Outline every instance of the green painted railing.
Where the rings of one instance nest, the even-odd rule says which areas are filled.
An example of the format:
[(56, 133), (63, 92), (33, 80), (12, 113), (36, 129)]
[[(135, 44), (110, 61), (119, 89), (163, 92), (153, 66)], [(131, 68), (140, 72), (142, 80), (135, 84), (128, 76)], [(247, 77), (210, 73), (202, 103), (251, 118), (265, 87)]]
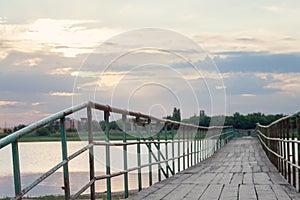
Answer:
[[(126, 199), (129, 195), (128, 176), (128, 172), (137, 171), (138, 175), (138, 190), (142, 190), (142, 168), (148, 168), (149, 178), (149, 185), (153, 185), (153, 165), (158, 166), (157, 173), (158, 181), (162, 181), (162, 175), (167, 178), (182, 170), (195, 165), (210, 156), (235, 136), (236, 132), (232, 127), (204, 127), (173, 121), (156, 118), (152, 116), (139, 113), (116, 108), (92, 102), (87, 102), (62, 111), (43, 119), (5, 137), (0, 140), (0, 150), (7, 145), (11, 145), (12, 149), (13, 170), (15, 193), (14, 199), (22, 199), (29, 191), (35, 187), (45, 179), (55, 173), (58, 169), (63, 168), (63, 174), (65, 199), (76, 199), (90, 187), (90, 198), (95, 199), (95, 181), (106, 179), (107, 199), (111, 199), (111, 178), (123, 175), (124, 179), (124, 195)], [(20, 162), (18, 144), (18, 140), (36, 130), (60, 119), (62, 157), (62, 161), (60, 162), (29, 185), (21, 189), (21, 179)], [(86, 109), (88, 128), (88, 144), (71, 155), (68, 154), (65, 120), (67, 115)], [(90, 180), (87, 184), (74, 194), (70, 194), (69, 168), (68, 163), (87, 150), (89, 153), (89, 170)], [(111, 113), (122, 115), (122, 135), (123, 139), (122, 142), (110, 142), (109, 118)], [(93, 114), (92, 110), (98, 110), (103, 112), (105, 123), (105, 141), (98, 141), (94, 140), (94, 133), (92, 129)], [(105, 146), (106, 174), (99, 176), (95, 175), (95, 167), (94, 146)], [(123, 170), (118, 172), (111, 173), (111, 156), (110, 149), (114, 146), (123, 146)], [(128, 145), (136, 145), (137, 166), (132, 168), (128, 168), (127, 149)], [(135, 123), (137, 139), (132, 141), (127, 140), (126, 127), (128, 117), (131, 117)], [(141, 164), (141, 145), (146, 145), (148, 152), (148, 164)], [(162, 129), (155, 134), (151, 131), (152, 121), (162, 125)], [(172, 152), (168, 152), (169, 144)], [(175, 150), (177, 144), (177, 154)]]
[(279, 171), (286, 180), (296, 188), (297, 188), (300, 193), (300, 186), (299, 188), (300, 180), (300, 112), (296, 113), (296, 114), (284, 117), (274, 122), (267, 126), (265, 126), (258, 124), (255, 131), (260, 141), (265, 152), (269, 159)]

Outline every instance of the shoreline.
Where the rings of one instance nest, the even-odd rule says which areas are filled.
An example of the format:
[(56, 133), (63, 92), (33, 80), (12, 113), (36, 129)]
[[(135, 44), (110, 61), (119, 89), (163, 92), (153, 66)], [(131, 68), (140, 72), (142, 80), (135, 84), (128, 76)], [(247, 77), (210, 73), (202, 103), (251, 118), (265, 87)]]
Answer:
[[(65, 199), (64, 195), (47, 195), (43, 196), (26, 196), (21, 199), (26, 200), (35, 200), (39, 199), (40, 200), (63, 200)], [(117, 191), (111, 193), (112, 199), (123, 199), (125, 198), (124, 193), (123, 191)], [(105, 192), (100, 192), (96, 193), (96, 199), (101, 199), (106, 200), (107, 198), (107, 193)], [(90, 194), (81, 194), (78, 199), (90, 199)], [(129, 196), (134, 194), (138, 192), (138, 190), (129, 190)], [(10, 197), (3, 197), (5, 198), (0, 198), (0, 200), (9, 200), (12, 198)]]

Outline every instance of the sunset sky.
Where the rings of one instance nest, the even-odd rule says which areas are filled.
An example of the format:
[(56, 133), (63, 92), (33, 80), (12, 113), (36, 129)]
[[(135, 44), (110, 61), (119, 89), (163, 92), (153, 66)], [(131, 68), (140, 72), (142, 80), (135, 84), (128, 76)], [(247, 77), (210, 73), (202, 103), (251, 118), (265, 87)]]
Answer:
[[(84, 86), (82, 82), (79, 88), (80, 77), (87, 85), (99, 81), (102, 68), (83, 69), (89, 55), (97, 50), (107, 51), (112, 49), (100, 48), (102, 43), (129, 31), (147, 28), (157, 28), (173, 31), (193, 41), (203, 48), (214, 62), (220, 72), (200, 69), (202, 75), (214, 83), (221, 77), (224, 85), (217, 84), (213, 89), (220, 90), (225, 89), (226, 97), (226, 114), (231, 116), (234, 112), (247, 113), (254, 112), (290, 114), (300, 110), (300, 0), (255, 0), (251, 1), (229, 0), (153, 1), (84, 1), (74, 0), (70, 1), (46, 0), (14, 0), (8, 1), (0, 0), (0, 127), (30, 123), (68, 107), (79, 100), (87, 100), (87, 94), (82, 90), (78, 92)], [(111, 94), (104, 91), (117, 85), (127, 66), (149, 64), (153, 59), (150, 55), (155, 55), (157, 63), (153, 69), (143, 67), (131, 74), (126, 73), (130, 78), (122, 78), (122, 85), (114, 99), (114, 107), (124, 107), (128, 101), (128, 95), (121, 93), (136, 84), (145, 84), (146, 78), (155, 77), (159, 80), (166, 78), (165, 86), (170, 76), (165, 67), (158, 67), (163, 61), (163, 66), (167, 65), (160, 56), (152, 52), (140, 55), (138, 63), (135, 58), (121, 61), (122, 66), (112, 71), (102, 80), (102, 88), (95, 90), (92, 94), (99, 103), (111, 104)], [(153, 84), (135, 89), (136, 98), (143, 103), (129, 108), (143, 112), (147, 112), (155, 107), (154, 114), (160, 115), (171, 114), (173, 106), (179, 106)], [(186, 103), (191, 106), (183, 110), (183, 118), (198, 113), (199, 109), (211, 110), (209, 97), (196, 88), (195, 91), (200, 99), (199, 108), (195, 108), (193, 104)], [(170, 92), (187, 103), (189, 95), (184, 88), (180, 89), (184, 83), (176, 79), (171, 84), (175, 89)], [(180, 61), (172, 60), (171, 66), (177, 66), (180, 73), (187, 69)], [(168, 36), (161, 35), (152, 41), (163, 43)], [(153, 74), (147, 76), (145, 74), (151, 69)], [(189, 76), (185, 76), (186, 80), (196, 80)], [(143, 44), (151, 41), (139, 40)], [(182, 40), (177, 40), (180, 47)], [(146, 81), (153, 83), (156, 79)], [(154, 97), (150, 103), (150, 95)], [(218, 106), (214, 105), (218, 111)]]

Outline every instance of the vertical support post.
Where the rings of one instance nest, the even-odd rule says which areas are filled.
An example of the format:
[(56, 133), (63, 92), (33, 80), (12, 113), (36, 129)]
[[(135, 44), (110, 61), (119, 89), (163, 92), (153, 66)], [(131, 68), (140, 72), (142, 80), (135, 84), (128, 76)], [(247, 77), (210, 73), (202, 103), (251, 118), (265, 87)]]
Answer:
[[(270, 128), (271, 127), (267, 128), (267, 137), (270, 137)], [(271, 140), (267, 139), (267, 147), (270, 148), (270, 141)], [(270, 157), (271, 155), (269, 150), (266, 151), (268, 152), (267, 155), (270, 160), (271, 158)]]
[(178, 130), (177, 131), (178, 146), (178, 164), (177, 162), (178, 166), (178, 172), (179, 172), (181, 167), (180, 166), (180, 159), (181, 161), (180, 155), (181, 157), (180, 152), (180, 135)]
[(183, 170), (185, 170), (185, 163), (186, 165), (185, 160), (186, 152), (185, 145), (186, 141), (185, 140), (185, 127), (183, 127)]
[(202, 145), (203, 147), (202, 142), (203, 142), (202, 137), (202, 132), (203, 131), (199, 130), (200, 135), (199, 136), (199, 149), (200, 157), (199, 155), (200, 159), (200, 163), (201, 162), (203, 157), (202, 154), (203, 156), (202, 149)]
[[(105, 129), (105, 141), (108, 143), (109, 143), (109, 111), (104, 111)], [(107, 144), (105, 147), (106, 147), (106, 175), (110, 176), (111, 172), (110, 171), (110, 146)], [(111, 198), (111, 179), (110, 177), (106, 179), (107, 193), (107, 199), (110, 200)]]
[[(290, 121), (291, 129), (291, 140), (294, 141), (295, 139), (295, 119), (293, 118), (292, 117)], [(292, 166), (292, 178), (293, 176), (292, 182), (292, 184), (295, 188), (296, 186), (296, 167), (294, 166)], [(295, 144), (294, 142), (291, 142), (292, 146), (292, 163), (296, 165)]]
[(19, 195), (21, 192), (21, 185), (20, 170), (19, 153), (18, 146), (18, 142), (17, 140), (12, 143), (12, 148), (13, 164), (14, 181), (15, 196)]
[(125, 198), (128, 198), (129, 194), (128, 189), (128, 172), (126, 172), (128, 167), (127, 160), (127, 143), (126, 145), (127, 140), (126, 123), (127, 119), (126, 121), (126, 116), (124, 113), (122, 116), (122, 120), (123, 126), (122, 124), (123, 134), (123, 144), (124, 142), (123, 149), (123, 158), (124, 172), (125, 170), (124, 177), (124, 194)]
[[(284, 162), (284, 169), (283, 171), (285, 179), (287, 179), (287, 161), (286, 163), (287, 157), (287, 144), (286, 146), (287, 142), (286, 141), (283, 141), (283, 146)], [(282, 126), (281, 132), (282, 134), (283, 140), (287, 139), (286, 138), (286, 132), (285, 134), (286, 129), (286, 125), (285, 121), (283, 121), (281, 122)]]
[[(224, 131), (225, 131), (225, 144), (229, 143), (228, 142), (228, 132), (226, 128)], [(222, 129), (221, 133), (223, 130), (224, 129)]]
[[(65, 117), (64, 117), (60, 119), (61, 138), (62, 152), (62, 158), (63, 160), (67, 160), (68, 155), (67, 150), (67, 143), (65, 127)], [(65, 199), (68, 200), (70, 197), (70, 192), (69, 175), (68, 162), (66, 162), (63, 167), (63, 173), (64, 183), (64, 187)]]
[(137, 142), (137, 156), (138, 172), (138, 190), (141, 191), (142, 189), (142, 184), (141, 169), (141, 154), (140, 139), (141, 135), (140, 133), (139, 126), (137, 126), (137, 136), (138, 134), (137, 140), (138, 144)]
[(169, 172), (168, 167), (169, 165), (167, 159), (168, 161), (168, 146), (167, 139), (168, 141), (167, 132), (167, 124), (165, 124), (164, 127), (164, 139), (166, 143), (165, 144), (165, 157), (166, 161), (165, 163), (166, 167), (165, 165), (166, 175), (167, 177), (166, 178), (170, 177), (169, 176)]
[(199, 132), (199, 129), (197, 129), (196, 136), (196, 147), (197, 145), (196, 152), (197, 152), (196, 155), (197, 157), (196, 162), (198, 165), (199, 161), (199, 134), (198, 136)]
[[(89, 104), (87, 108), (88, 127), (88, 140), (89, 144), (93, 143), (93, 139), (92, 124), (92, 114), (91, 105)], [(94, 157), (94, 147), (91, 147), (89, 150), (89, 160), (90, 176), (90, 180), (93, 180), (95, 176)], [(93, 183), (90, 187), (90, 195), (91, 199), (95, 200), (95, 183)]]
[[(288, 161), (292, 160), (290, 158), (290, 141), (289, 143), (290, 137), (290, 126), (289, 119), (287, 119), (286, 122), (286, 137), (288, 141), (287, 144), (287, 159)], [(288, 180), (288, 181), (291, 185), (291, 167), (289, 163), (287, 163)]]
[[(277, 138), (279, 139), (280, 138), (279, 131), (279, 124), (277, 123), (275, 127), (276, 137)], [(277, 144), (276, 148), (277, 146), (277, 154), (280, 155), (281, 155), (281, 151), (280, 146), (281, 146), (280, 141), (277, 141), (276, 146)], [(281, 167), (281, 161), (280, 157), (277, 157), (277, 168), (280, 173)]]
[(196, 146), (197, 142), (196, 136), (197, 136), (196, 134), (193, 138), (194, 146), (194, 165), (198, 164), (197, 163), (197, 144)]
[(189, 169), (190, 165), (190, 154), (191, 156), (190, 151), (191, 151), (190, 146), (190, 139), (189, 128), (187, 128), (187, 135), (186, 133), (187, 137), (187, 165)]
[(207, 157), (207, 141), (206, 137), (207, 131), (204, 138), (204, 159), (208, 158)]
[[(282, 139), (283, 139), (282, 130), (282, 124), (280, 121), (278, 127), (279, 128), (278, 133), (279, 131), (279, 138)], [(280, 143), (280, 154), (283, 158), (284, 154), (284, 152), (283, 147), (284, 149), (284, 144), (281, 140)], [(282, 175), (284, 174), (283, 170), (283, 166), (284, 162), (283, 159), (280, 159), (280, 171)]]
[[(153, 144), (149, 143), (148, 150), (148, 160), (149, 164), (153, 163), (152, 162), (152, 160), (151, 153), (152, 155), (152, 151), (151, 147), (152, 149), (152, 145)], [(149, 165), (149, 185), (150, 187), (153, 183), (152, 182), (152, 166), (153, 165)], [(149, 139), (151, 136), (151, 125), (150, 123), (147, 127), (147, 131)]]
[(175, 161), (174, 156), (175, 158), (174, 147), (174, 126), (172, 123), (171, 127), (171, 131), (172, 143), (172, 170), (173, 168), (172, 175), (176, 174), (175, 173)]
[(161, 162), (160, 147), (160, 140), (161, 130), (159, 130), (157, 137), (158, 144), (157, 147), (157, 152), (158, 156), (157, 154), (158, 158), (158, 181), (161, 181), (161, 165), (160, 160)]
[[(297, 140), (300, 141), (300, 121), (299, 117), (300, 118), (298, 114), (296, 117), (297, 136)], [(297, 154), (298, 152), (298, 166), (300, 166), (300, 145), (298, 142)], [(298, 168), (298, 192), (300, 192), (300, 171)]]
[(218, 148), (220, 149), (222, 146), (222, 133), (219, 137), (219, 144)]

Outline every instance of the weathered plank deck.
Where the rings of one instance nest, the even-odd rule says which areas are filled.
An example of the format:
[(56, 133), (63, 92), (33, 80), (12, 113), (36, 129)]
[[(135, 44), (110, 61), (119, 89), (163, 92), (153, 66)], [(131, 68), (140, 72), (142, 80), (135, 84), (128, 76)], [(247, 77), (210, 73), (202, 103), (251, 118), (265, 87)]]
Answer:
[(238, 199), (254, 199), (273, 200), (278, 199), (282, 200), (289, 199), (300, 199), (300, 194), (282, 178), (274, 166), (269, 161), (261, 147), (258, 140), (254, 138), (249, 137), (245, 138), (234, 139), (208, 159), (193, 167), (179, 173), (170, 178), (157, 183), (150, 187), (145, 189), (129, 198), (130, 199), (170, 199), (174, 200), (178, 199), (206, 199), (210, 200), (215, 199), (229, 200)]

